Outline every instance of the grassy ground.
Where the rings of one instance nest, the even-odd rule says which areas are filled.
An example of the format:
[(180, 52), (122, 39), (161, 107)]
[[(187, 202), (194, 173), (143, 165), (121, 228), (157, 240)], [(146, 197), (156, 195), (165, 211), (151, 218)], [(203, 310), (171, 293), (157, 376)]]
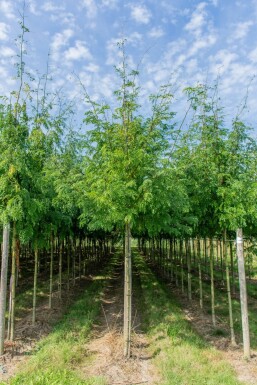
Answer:
[[(229, 325), (229, 316), (227, 292), (226, 285), (226, 281), (221, 279), (221, 271), (217, 269), (214, 270), (215, 290), (215, 312), (217, 317), (225, 324)], [(253, 349), (257, 349), (257, 320), (256, 316), (257, 306), (257, 287), (256, 280), (247, 281), (248, 303), (249, 325), (250, 330), (251, 346)], [(242, 335), (241, 312), (239, 293), (239, 285), (238, 278), (235, 279), (236, 291), (236, 295), (232, 295), (232, 300), (234, 324), (237, 342), (242, 342)], [(203, 300), (204, 310), (211, 315), (211, 289), (209, 271), (206, 272), (204, 267), (202, 271), (203, 281), (202, 285), (203, 287)], [(192, 297), (195, 299), (199, 298), (199, 291), (198, 268), (197, 266), (192, 266)], [(184, 266), (184, 287), (185, 297), (187, 294), (187, 268)], [(181, 270), (180, 265), (177, 271), (178, 277), (178, 284), (181, 288)], [(223, 330), (224, 335), (228, 334)], [(225, 272), (223, 275), (225, 280)]]
[[(93, 322), (98, 314), (100, 307), (100, 301), (104, 287), (110, 277), (111, 272), (115, 263), (116, 259), (113, 259), (108, 267), (101, 275), (95, 275), (92, 282), (82, 295), (70, 308), (61, 321), (55, 327), (52, 333), (38, 344), (36, 350), (31, 358), (24, 362), (22, 371), (8, 382), (8, 384), (17, 385), (102, 385), (103, 381), (99, 378), (91, 379), (85, 382), (76, 371), (76, 366), (86, 356), (85, 345)], [(7, 383), (1, 381), (0, 385), (6, 385)]]
[[(251, 343), (252, 348), (257, 348), (257, 320), (256, 316), (257, 304), (254, 294), (256, 295), (257, 284), (247, 282), (247, 288), (249, 299), (248, 307), (249, 323)], [(225, 283), (224, 286), (219, 285), (215, 289), (215, 312), (219, 319), (220, 319), (229, 326), (229, 318), (228, 301)], [(234, 321), (234, 327), (238, 342), (242, 342), (241, 306), (240, 306), (238, 280), (236, 280), (237, 287), (237, 291), (238, 295), (236, 297), (232, 296), (233, 315)], [(203, 282), (203, 295), (204, 309), (211, 315), (211, 292), (210, 281), (205, 281), (207, 282)], [(192, 277), (192, 288), (193, 296), (195, 297), (199, 296), (199, 283), (198, 278), (194, 274)], [(186, 273), (185, 276), (185, 291), (187, 290), (186, 283)], [(198, 273), (196, 270), (196, 274)]]
[[(161, 380), (157, 385), (239, 385), (231, 368), (222, 358), (220, 354), (211, 347), (191, 329), (177, 303), (171, 298), (167, 289), (153, 275), (141, 257), (136, 256), (135, 261), (138, 272), (138, 290), (140, 290), (140, 302), (144, 318), (144, 328), (151, 343), (149, 349), (153, 358), (153, 362), (158, 368)], [(108, 269), (101, 274), (95, 276), (92, 282), (79, 299), (72, 305), (67, 313), (55, 327), (52, 333), (40, 342), (30, 358), (23, 363), (23, 367), (20, 373), (10, 380), (8, 384), (14, 385), (106, 385), (105, 379), (99, 377), (84, 379), (78, 368), (88, 354), (86, 343), (89, 338), (92, 325), (99, 313), (102, 293), (110, 277), (118, 257), (114, 257)], [(0, 381), (0, 385), (6, 385), (7, 383)], [(89, 354), (88, 361), (93, 358)]]
[(165, 285), (159, 282), (147, 266), (141, 257), (135, 255), (135, 262), (141, 278), (142, 296), (142, 308), (145, 312), (145, 329), (149, 335), (152, 341), (151, 345), (152, 355), (155, 356), (155, 361), (163, 378), (162, 385), (240, 385), (242, 383), (237, 380), (232, 368), (222, 358), (221, 354), (211, 347), (199, 336), (192, 329), (189, 323), (185, 320), (184, 315), (175, 300), (171, 297)]

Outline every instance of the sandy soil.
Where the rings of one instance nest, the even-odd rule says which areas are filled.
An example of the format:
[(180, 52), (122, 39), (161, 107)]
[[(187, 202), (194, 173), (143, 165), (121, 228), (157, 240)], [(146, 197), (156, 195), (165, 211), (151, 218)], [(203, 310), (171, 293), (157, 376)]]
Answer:
[(131, 353), (131, 358), (126, 360), (123, 356), (123, 339), (122, 335), (123, 313), (123, 274), (122, 267), (119, 266), (110, 282), (110, 284), (106, 290), (102, 302), (102, 310), (98, 320), (93, 329), (90, 341), (87, 345), (88, 356), (94, 359), (85, 360), (80, 369), (84, 373), (85, 378), (93, 376), (99, 376), (104, 378), (108, 385), (122, 385), (147, 384), (151, 385), (158, 384), (158, 376), (151, 362), (151, 357), (148, 352), (148, 348), (149, 344), (146, 337), (141, 329), (141, 322), (140, 315), (137, 304), (137, 295), (133, 296), (133, 313), (132, 317), (133, 323), (133, 327)]

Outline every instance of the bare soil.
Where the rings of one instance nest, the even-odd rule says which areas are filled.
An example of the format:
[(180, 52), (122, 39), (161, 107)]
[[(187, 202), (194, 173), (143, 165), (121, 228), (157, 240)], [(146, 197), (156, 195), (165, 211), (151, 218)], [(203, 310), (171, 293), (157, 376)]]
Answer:
[(138, 296), (133, 295), (133, 313), (132, 317), (133, 323), (132, 341), (131, 348), (131, 358), (127, 359), (123, 357), (123, 339), (122, 335), (123, 317), (123, 274), (122, 267), (119, 266), (105, 292), (101, 306), (102, 310), (97, 322), (93, 328), (90, 340), (86, 347), (88, 360), (87, 357), (79, 369), (84, 373), (85, 378), (96, 376), (102, 377), (108, 385), (123, 385), (146, 384), (151, 385), (158, 384), (158, 376), (151, 362), (152, 358), (148, 351), (149, 342), (141, 329), (141, 318), (138, 303)]

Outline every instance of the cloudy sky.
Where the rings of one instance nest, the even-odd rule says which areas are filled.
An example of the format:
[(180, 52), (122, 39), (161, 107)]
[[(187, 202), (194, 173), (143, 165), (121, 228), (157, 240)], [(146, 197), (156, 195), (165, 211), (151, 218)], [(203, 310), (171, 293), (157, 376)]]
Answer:
[[(117, 79), (113, 67), (119, 63), (119, 53), (116, 42), (125, 37), (127, 41), (127, 54), (130, 65), (135, 67), (140, 63), (140, 82), (145, 93), (150, 93), (171, 78), (177, 88), (176, 102), (182, 107), (180, 91), (185, 87), (206, 81), (210, 83), (220, 75), (220, 93), (228, 107), (228, 114), (236, 113), (236, 109), (245, 96), (249, 87), (248, 100), (249, 111), (245, 111), (245, 118), (256, 127), (257, 115), (257, 43), (257, 0), (209, 0), (203, 1), (185, 0), (53, 0), (27, 0), (25, 14), (26, 25), (30, 31), (26, 36), (28, 54), (26, 58), (27, 66), (32, 73), (43, 73), (46, 67), (48, 52), (50, 52), (50, 71), (53, 76), (52, 88), (62, 88), (69, 98), (79, 97), (81, 90), (78, 81), (78, 76), (92, 97), (100, 99), (109, 99), (116, 87)], [(14, 64), (16, 60), (17, 49), (15, 45), (15, 40), (20, 32), (19, 23), (23, 2), (16, 0), (0, 0), (0, 66), (1, 94), (6, 93), (16, 87)]]

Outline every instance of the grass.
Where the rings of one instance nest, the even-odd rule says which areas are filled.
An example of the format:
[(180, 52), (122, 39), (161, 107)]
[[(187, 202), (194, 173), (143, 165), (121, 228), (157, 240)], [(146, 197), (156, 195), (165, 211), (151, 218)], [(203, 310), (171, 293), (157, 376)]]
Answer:
[[(92, 282), (82, 295), (70, 308), (59, 323), (55, 327), (48, 337), (39, 342), (33, 355), (29, 360), (24, 363), (22, 371), (7, 383), (11, 385), (99, 385), (103, 385), (104, 383), (102, 378), (83, 379), (76, 370), (76, 366), (84, 359), (87, 353), (86, 348), (86, 344), (93, 322), (98, 314), (100, 309), (100, 302), (103, 291), (117, 260), (115, 256), (107, 268), (102, 273), (95, 276)], [(0, 385), (6, 385), (6, 382), (1, 382)]]
[[(215, 279), (215, 314), (221, 321), (229, 327), (229, 318), (228, 301), (226, 287), (226, 283), (224, 280), (223, 285), (220, 284), (221, 280), (221, 274), (220, 270), (215, 269), (214, 273)], [(251, 344), (251, 348), (257, 348), (257, 320), (256, 316), (257, 302), (255, 307), (253, 303), (257, 296), (257, 285), (252, 281), (247, 283), (247, 290), (249, 299), (248, 304), (249, 324)], [(237, 291), (237, 297), (232, 296), (232, 300), (234, 324), (234, 328), (237, 342), (242, 342), (242, 335), (241, 312), (240, 301), (238, 296), (239, 294), (239, 285), (237, 277), (235, 280)], [(209, 314), (211, 314), (211, 292), (210, 279), (202, 281), (203, 293), (203, 303), (204, 309)], [(193, 299), (199, 299), (199, 283), (197, 266), (192, 269), (192, 293)], [(184, 285), (185, 295), (187, 295), (187, 270), (185, 266), (184, 275)], [(178, 281), (180, 287), (181, 285), (181, 279), (180, 266), (177, 271), (178, 275)], [(208, 276), (209, 271), (206, 273), (203, 268), (202, 275)], [(222, 331), (226, 334), (225, 330)]]
[(135, 263), (140, 275), (142, 291), (142, 309), (145, 313), (145, 328), (152, 342), (151, 346), (154, 362), (158, 367), (163, 379), (160, 385), (240, 385), (242, 383), (237, 380), (234, 372), (228, 363), (223, 360), (221, 354), (209, 345), (198, 335), (193, 331), (189, 323), (184, 317), (184, 315), (175, 299), (170, 297), (170, 292), (163, 283), (159, 282), (147, 266), (141, 256), (135, 255)]

